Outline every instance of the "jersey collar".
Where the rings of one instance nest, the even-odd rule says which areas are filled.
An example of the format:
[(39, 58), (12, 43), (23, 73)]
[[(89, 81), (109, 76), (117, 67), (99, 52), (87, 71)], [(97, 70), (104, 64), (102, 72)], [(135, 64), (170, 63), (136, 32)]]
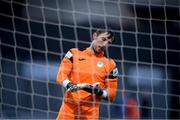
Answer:
[(88, 55), (91, 56), (95, 56), (100, 57), (104, 56), (104, 52), (98, 53), (94, 53), (90, 47), (87, 47), (89, 48), (85, 48), (87, 49), (85, 50)]

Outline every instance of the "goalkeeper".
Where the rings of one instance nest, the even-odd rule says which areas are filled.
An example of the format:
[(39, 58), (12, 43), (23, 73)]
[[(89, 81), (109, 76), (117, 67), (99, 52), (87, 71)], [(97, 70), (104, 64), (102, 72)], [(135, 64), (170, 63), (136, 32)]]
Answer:
[(57, 118), (59, 120), (66, 119), (64, 120), (77, 119), (99, 119), (99, 100), (104, 99), (110, 101), (114, 100), (116, 96), (118, 75), (118, 71), (115, 64), (114, 60), (108, 58), (103, 54), (109, 44), (113, 42), (114, 37), (111, 31), (108, 31), (99, 29), (93, 33), (92, 38), (93, 36), (93, 40), (90, 46), (84, 50), (80, 50), (73, 48), (67, 52), (60, 65), (56, 80), (58, 84), (62, 84), (66, 91), (64, 95), (64, 98), (59, 112)]

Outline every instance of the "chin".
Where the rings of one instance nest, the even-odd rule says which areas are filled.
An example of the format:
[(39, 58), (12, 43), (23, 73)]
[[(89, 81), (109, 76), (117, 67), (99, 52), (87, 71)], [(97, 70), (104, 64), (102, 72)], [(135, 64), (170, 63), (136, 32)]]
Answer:
[(94, 50), (95, 53), (100, 53), (104, 51), (101, 49), (97, 49), (99, 48), (95, 49)]
[(104, 52), (102, 50), (98, 50), (95, 52), (99, 53)]

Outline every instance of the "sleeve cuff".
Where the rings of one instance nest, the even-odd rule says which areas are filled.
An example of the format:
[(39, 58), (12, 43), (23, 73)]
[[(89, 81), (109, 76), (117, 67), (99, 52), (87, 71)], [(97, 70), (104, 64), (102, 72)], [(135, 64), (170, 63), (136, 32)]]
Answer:
[(62, 84), (65, 89), (67, 86), (67, 84), (71, 83), (70, 82), (70, 80), (66, 79), (65, 79)]
[(107, 91), (105, 90), (103, 90), (102, 98), (103, 96), (103, 98), (107, 98)]

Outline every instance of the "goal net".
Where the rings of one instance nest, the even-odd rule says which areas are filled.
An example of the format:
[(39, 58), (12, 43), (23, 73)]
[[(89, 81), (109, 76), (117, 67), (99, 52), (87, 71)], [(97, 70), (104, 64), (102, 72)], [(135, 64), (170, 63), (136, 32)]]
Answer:
[(111, 44), (108, 49), (108, 56), (114, 59), (119, 70), (118, 89), (116, 98), (114, 102), (110, 103), (106, 101), (101, 101), (100, 106), (100, 119), (118, 119), (133, 118), (137, 115), (143, 119), (178, 119), (180, 114), (180, 36), (180, 0), (0, 0), (0, 118), (5, 119), (21, 119), (25, 118), (36, 119), (55, 119), (58, 113), (63, 97), (63, 87), (55, 83), (57, 71), (62, 58), (69, 49), (76, 48), (88, 47), (91, 43), (93, 31), (99, 28), (111, 28), (115, 35), (116, 42)]

